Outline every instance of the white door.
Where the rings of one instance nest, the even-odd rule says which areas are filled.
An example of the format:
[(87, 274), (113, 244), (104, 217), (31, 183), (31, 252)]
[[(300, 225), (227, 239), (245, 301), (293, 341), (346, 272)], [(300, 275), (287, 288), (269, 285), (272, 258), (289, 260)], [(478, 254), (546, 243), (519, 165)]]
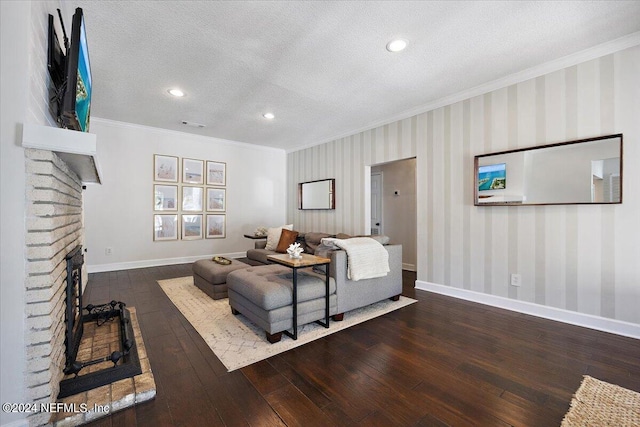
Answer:
[(382, 173), (372, 173), (371, 178), (371, 235), (379, 235), (383, 234), (382, 223)]

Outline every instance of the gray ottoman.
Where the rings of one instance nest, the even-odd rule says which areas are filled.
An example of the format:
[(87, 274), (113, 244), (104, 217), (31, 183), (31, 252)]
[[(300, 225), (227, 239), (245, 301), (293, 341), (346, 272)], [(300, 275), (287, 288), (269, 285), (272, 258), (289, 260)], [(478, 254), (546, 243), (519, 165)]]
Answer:
[[(272, 343), (279, 341), (283, 331), (293, 327), (292, 318), (293, 314), (292, 303), (292, 270), (287, 267), (273, 264), (264, 266), (251, 267), (231, 272), (227, 278), (227, 283), (229, 303), (234, 314), (241, 314), (266, 331), (267, 340)], [(312, 272), (310, 268), (298, 271), (297, 282), (297, 294), (298, 298), (297, 313), (299, 326), (325, 318), (325, 275)], [(337, 306), (335, 279), (330, 278), (329, 297), (329, 311), (330, 315), (336, 314)]]
[(230, 265), (221, 265), (209, 259), (195, 261), (193, 265), (193, 270), (194, 284), (212, 298), (217, 299), (227, 298), (227, 275), (233, 271), (250, 267), (250, 265), (234, 259)]

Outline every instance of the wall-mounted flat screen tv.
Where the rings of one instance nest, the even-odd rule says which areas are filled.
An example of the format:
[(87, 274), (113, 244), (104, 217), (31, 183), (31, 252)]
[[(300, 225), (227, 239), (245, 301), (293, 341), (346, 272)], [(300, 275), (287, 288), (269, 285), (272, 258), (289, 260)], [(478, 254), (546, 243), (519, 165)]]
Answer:
[(478, 191), (498, 190), (506, 188), (506, 163), (497, 164), (478, 166)]
[(64, 42), (61, 44), (55, 28), (53, 15), (49, 15), (48, 46), (47, 66), (51, 80), (49, 88), (49, 105), (51, 113), (61, 127), (85, 132), (89, 130), (90, 109), (92, 92), (92, 84), (91, 73), (86, 32), (82, 9), (77, 8), (73, 17), (72, 27), (71, 42), (69, 42), (60, 10), (58, 12)]
[(67, 75), (66, 88), (64, 92), (60, 117), (64, 127), (85, 132), (89, 130), (89, 124), (92, 87), (92, 82), (87, 40), (82, 8), (76, 8), (72, 23), (71, 43), (67, 53)]
[[(63, 84), (66, 78), (66, 46), (63, 48), (60, 44), (55, 28), (53, 15), (48, 15), (48, 37), (49, 41), (48, 46), (48, 56), (47, 61), (48, 69), (54, 88), (60, 88)], [(54, 112), (57, 117), (57, 111), (54, 111)]]

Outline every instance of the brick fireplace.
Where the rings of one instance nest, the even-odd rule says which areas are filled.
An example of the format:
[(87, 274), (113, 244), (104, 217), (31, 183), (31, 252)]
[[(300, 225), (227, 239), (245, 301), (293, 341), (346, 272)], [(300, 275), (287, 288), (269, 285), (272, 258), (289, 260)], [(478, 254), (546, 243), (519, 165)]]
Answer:
[[(86, 269), (82, 269), (82, 280), (68, 279), (68, 259), (82, 258), (81, 248), (84, 240), (82, 192), (84, 185), (76, 172), (77, 162), (71, 168), (66, 161), (67, 154), (36, 148), (25, 148), (26, 192), (26, 323), (25, 334), (26, 356), (26, 400), (35, 404), (51, 404), (57, 401), (69, 404), (84, 404), (90, 408), (96, 405), (110, 410), (102, 413), (33, 413), (28, 416), (29, 426), (52, 425), (59, 426), (76, 425), (155, 397), (155, 384), (147, 357), (134, 308), (125, 309), (118, 303), (119, 313), (126, 311), (125, 317), (119, 316), (122, 332), (116, 334), (122, 340), (122, 347), (117, 347), (118, 338), (112, 349), (121, 351), (117, 368), (111, 352), (111, 363), (99, 363), (106, 338), (114, 334), (113, 323), (104, 328), (87, 323), (92, 333), (78, 342), (82, 356), (78, 361), (82, 365), (89, 366), (75, 381), (74, 373), (64, 376), (64, 370), (69, 361), (65, 343), (67, 299), (67, 282), (86, 284), (88, 279)], [(34, 140), (33, 135), (43, 131), (45, 136), (58, 134), (66, 138), (77, 137), (78, 133), (51, 128), (26, 127), (24, 140)], [(60, 384), (64, 378), (66, 398), (59, 400)], [(76, 309), (76, 314), (80, 315), (85, 311)], [(85, 289), (75, 289), (76, 295)]]
[[(63, 372), (65, 357), (64, 334), (66, 271), (66, 255), (75, 247), (83, 244), (82, 185), (77, 175), (52, 151), (25, 148), (26, 176), (26, 231), (26, 330), (25, 334), (26, 354), (26, 376), (27, 398), (33, 403), (46, 403), (55, 402)], [(50, 414), (32, 414), (29, 418), (30, 425), (46, 424)]]

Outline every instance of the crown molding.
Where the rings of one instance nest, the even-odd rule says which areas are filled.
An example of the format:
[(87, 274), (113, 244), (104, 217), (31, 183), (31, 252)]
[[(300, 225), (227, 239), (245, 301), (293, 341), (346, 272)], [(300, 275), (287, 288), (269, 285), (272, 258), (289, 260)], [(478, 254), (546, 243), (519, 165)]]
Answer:
[(429, 103), (405, 111), (384, 120), (373, 122), (361, 128), (334, 136), (320, 142), (308, 144), (286, 151), (290, 153), (303, 150), (351, 136), (395, 122), (481, 95), (557, 71), (636, 46), (640, 44), (640, 31), (605, 43), (559, 58), (477, 86), (473, 88), (450, 95)]

